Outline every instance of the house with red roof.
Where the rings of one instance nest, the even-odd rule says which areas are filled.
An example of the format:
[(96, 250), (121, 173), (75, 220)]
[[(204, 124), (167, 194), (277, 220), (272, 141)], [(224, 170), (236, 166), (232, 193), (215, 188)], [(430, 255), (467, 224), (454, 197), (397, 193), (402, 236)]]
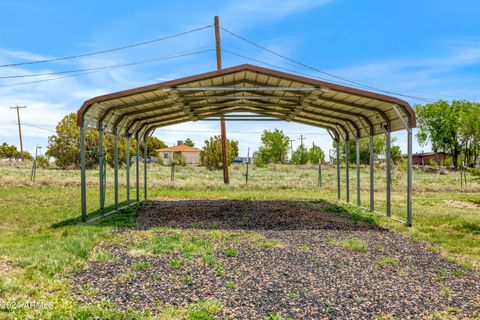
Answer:
[(184, 145), (182, 141), (179, 141), (177, 145), (165, 148), (160, 149), (158, 150), (160, 158), (162, 159), (164, 163), (168, 163), (174, 159), (178, 157), (183, 157), (187, 164), (198, 164), (200, 161), (200, 152), (201, 150), (197, 148)]

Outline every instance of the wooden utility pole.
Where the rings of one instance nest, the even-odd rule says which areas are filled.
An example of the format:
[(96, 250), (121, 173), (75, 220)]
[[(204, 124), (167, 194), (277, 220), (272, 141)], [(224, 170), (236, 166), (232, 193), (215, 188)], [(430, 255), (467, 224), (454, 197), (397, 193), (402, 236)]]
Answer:
[(27, 107), (25, 106), (18, 106), (14, 107), (10, 107), (10, 109), (16, 109), (17, 111), (17, 118), (19, 134), (20, 145), (21, 157), (22, 162), (23, 160), (23, 143), (22, 138), (21, 125), (19, 109), (24, 109)]
[(291, 153), (291, 161), (293, 158), (293, 151), (294, 153), (293, 148), (293, 142), (297, 140), (294, 140), (289, 138)]
[[(227, 144), (226, 129), (224, 116), (222, 115), (220, 120), (221, 132), (222, 154), (223, 169), (224, 183), (229, 184), (228, 160), (227, 148)], [(215, 38), (216, 48), (217, 70), (221, 70), (222, 68), (221, 50), (220, 43), (220, 38), (219, 17), (215, 15), (214, 20)]]
[(304, 138), (303, 135), (300, 136), (301, 144), (303, 147), (303, 140), (306, 140), (308, 138)]

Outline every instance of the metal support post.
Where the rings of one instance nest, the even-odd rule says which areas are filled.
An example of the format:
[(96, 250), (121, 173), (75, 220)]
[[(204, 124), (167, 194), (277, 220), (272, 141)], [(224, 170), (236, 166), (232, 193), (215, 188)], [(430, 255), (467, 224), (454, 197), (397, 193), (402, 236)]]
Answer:
[(119, 204), (118, 205), (119, 200), (118, 195), (118, 137), (117, 132), (114, 132), (114, 159), (114, 194), (115, 210), (118, 210)]
[(340, 150), (339, 146), (340, 140), (341, 139), (337, 138), (336, 151), (336, 162), (337, 180), (337, 198), (340, 199), (341, 197), (340, 178)]
[(390, 129), (387, 129), (386, 134), (386, 186), (386, 213), (387, 217), (391, 217), (391, 183), (392, 185), (391, 176), (391, 134), (389, 130)]
[(357, 207), (360, 207), (361, 205), (361, 190), (360, 171), (360, 139), (357, 135), (356, 142), (356, 163), (357, 183)]
[(374, 137), (372, 132), (370, 136), (369, 146), (370, 176), (370, 210), (372, 213), (375, 209), (374, 202)]
[(99, 147), (98, 151), (99, 171), (99, 186), (100, 194), (99, 192), (100, 198), (100, 214), (104, 215), (104, 187), (103, 183), (104, 169), (103, 162), (104, 158), (103, 151), (103, 130), (100, 126), (99, 128), (98, 141)]
[(350, 187), (349, 180), (349, 143), (348, 138), (347, 141), (345, 143), (345, 152), (346, 158), (345, 162), (346, 168), (346, 200), (348, 204), (350, 201), (350, 190), (349, 185)]
[(144, 198), (146, 201), (147, 197), (147, 167), (148, 149), (147, 141), (148, 139), (146, 135), (144, 138), (144, 151), (143, 155), (144, 159)]
[(126, 197), (127, 205), (130, 205), (130, 163), (131, 159), (130, 152), (130, 136), (127, 135), (126, 138)]
[(86, 177), (85, 150), (85, 143), (84, 122), (83, 122), (80, 128), (80, 156), (81, 178), (81, 198), (82, 222), (86, 222), (87, 209), (86, 206)]
[(136, 155), (135, 159), (136, 171), (136, 201), (139, 202), (139, 154), (139, 146), (140, 142), (138, 138), (138, 133), (135, 138), (136, 140)]
[(408, 226), (412, 226), (412, 194), (413, 190), (412, 183), (413, 174), (412, 165), (412, 135), (411, 120), (409, 120), (408, 127), (408, 163), (407, 186), (407, 224)]

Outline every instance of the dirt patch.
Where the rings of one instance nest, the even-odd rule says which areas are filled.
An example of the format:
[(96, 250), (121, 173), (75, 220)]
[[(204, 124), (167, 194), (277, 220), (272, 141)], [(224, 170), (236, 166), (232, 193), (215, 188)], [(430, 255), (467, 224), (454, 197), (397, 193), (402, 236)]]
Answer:
[(140, 229), (146, 229), (154, 227), (160, 227), (208, 229), (214, 228), (229, 230), (303, 230), (326, 229), (356, 230), (363, 229), (380, 229), (379, 227), (362, 221), (354, 221), (348, 216), (333, 212), (337, 207), (327, 202), (277, 201), (259, 201), (205, 200), (158, 201), (150, 202), (142, 209), (137, 218), (137, 224)]
[(451, 208), (457, 208), (476, 209), (480, 209), (480, 205), (473, 203), (466, 202), (453, 200), (445, 200), (446, 205)]
[[(75, 295), (87, 304), (107, 298), (121, 310), (152, 308), (159, 304), (181, 306), (207, 299), (217, 299), (223, 306), (220, 317), (235, 319), (264, 319), (273, 313), (294, 319), (370, 319), (378, 317), (411, 319), (426, 318), (438, 311), (448, 310), (454, 318), (473, 318), (480, 315), (480, 275), (445, 261), (419, 243), (412, 242), (399, 235), (363, 222), (356, 222), (338, 213), (332, 212), (332, 206), (327, 203), (313, 203), (281, 201), (265, 201), (189, 200), (177, 202), (153, 202), (139, 212), (137, 222), (141, 229), (162, 226), (171, 226), (170, 232), (125, 231), (123, 240), (118, 244), (104, 244), (99, 249), (110, 257), (101, 262), (94, 262), (73, 278)], [(280, 245), (258, 245), (269, 241)], [(266, 239), (259, 242), (252, 235)], [(211, 237), (224, 235), (222, 239)], [(233, 232), (235, 237), (228, 236)]]
[(4, 260), (0, 260), (0, 274), (3, 273), (9, 273), (13, 271), (14, 269), (9, 261)]

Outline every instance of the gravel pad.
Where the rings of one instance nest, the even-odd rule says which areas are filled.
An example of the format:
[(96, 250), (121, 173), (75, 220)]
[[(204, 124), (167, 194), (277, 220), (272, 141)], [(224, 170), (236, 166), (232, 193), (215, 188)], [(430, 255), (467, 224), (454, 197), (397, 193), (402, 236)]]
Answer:
[[(428, 318), (438, 313), (455, 318), (474, 318), (480, 316), (480, 275), (448, 262), (426, 248), (424, 244), (410, 241), (400, 235), (361, 221), (354, 221), (339, 213), (328, 203), (311, 203), (292, 201), (264, 201), (186, 200), (182, 201), (152, 201), (138, 213), (137, 222), (139, 229), (147, 230), (153, 227), (167, 227), (179, 230), (188, 237), (198, 237), (214, 229), (240, 232), (246, 235), (229, 244), (236, 250), (228, 255), (223, 244), (215, 245), (215, 265), (208, 265), (199, 255), (187, 257), (177, 250), (160, 254), (139, 254), (132, 249), (141, 230), (128, 230), (123, 232), (125, 242), (101, 244), (99, 250), (109, 253), (110, 261), (94, 262), (73, 277), (75, 295), (86, 304), (108, 298), (119, 309), (155, 309), (159, 304), (179, 307), (207, 299), (216, 299), (224, 306), (219, 317), (238, 319), (263, 319), (274, 313), (287, 318), (300, 319), (366, 319), (398, 317), (408, 319)], [(247, 235), (261, 234), (263, 239), (275, 241), (265, 246)], [(154, 238), (169, 236), (160, 230), (150, 236)], [(174, 266), (173, 261), (181, 261), (181, 266)], [(88, 287), (91, 294), (84, 293)]]

